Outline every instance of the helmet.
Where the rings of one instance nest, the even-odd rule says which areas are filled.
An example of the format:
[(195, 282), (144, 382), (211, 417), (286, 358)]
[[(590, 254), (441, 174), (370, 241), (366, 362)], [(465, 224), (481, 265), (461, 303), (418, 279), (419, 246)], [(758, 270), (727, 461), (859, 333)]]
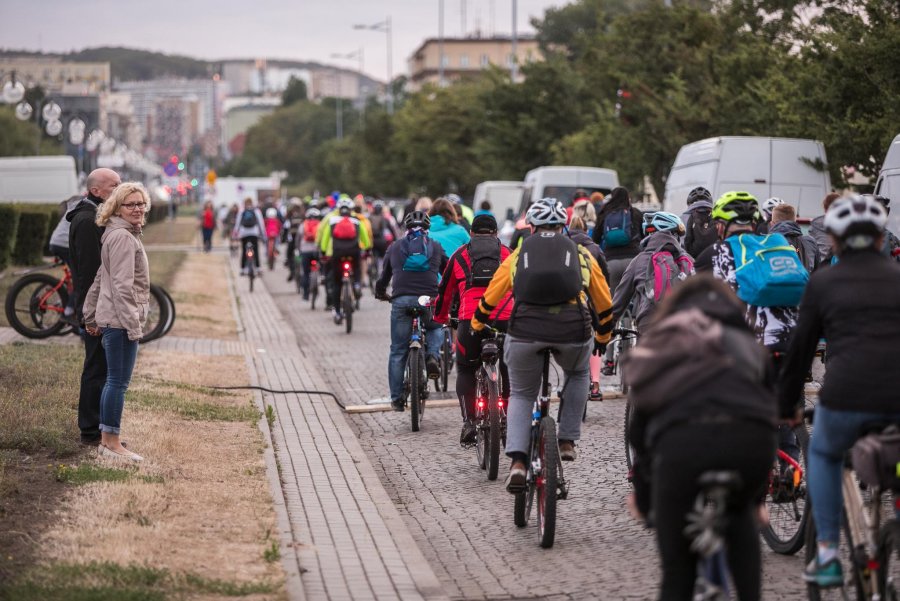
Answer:
[(348, 198), (343, 198), (337, 202), (336, 208), (340, 210), (345, 209), (352, 211), (354, 208), (354, 204), (352, 200)]
[(567, 224), (568, 216), (566, 210), (555, 198), (543, 198), (530, 206), (526, 214), (526, 223), (536, 227), (547, 226), (561, 226)]
[(772, 216), (773, 211), (776, 206), (785, 204), (785, 201), (780, 198), (775, 197), (771, 197), (762, 203), (761, 210), (763, 215), (766, 220), (770, 220)]
[(840, 198), (832, 203), (825, 216), (825, 228), (827, 232), (846, 242), (851, 248), (862, 248), (872, 245), (872, 239), (884, 232), (887, 220), (885, 208), (870, 195)]
[(696, 187), (689, 192), (687, 198), (687, 204), (691, 205), (697, 201), (704, 200), (712, 203), (713, 201), (710, 191), (703, 187)]
[(405, 227), (408, 229), (418, 228), (429, 229), (431, 220), (428, 214), (424, 211), (415, 210), (406, 215), (403, 222)]
[(312, 207), (306, 210), (305, 217), (308, 219), (321, 219), (321, 212), (316, 207)]
[(277, 218), (278, 216), (278, 212), (276, 208), (272, 207), (271, 207), (266, 210), (265, 217), (268, 218)]
[(733, 222), (743, 225), (748, 225), (762, 221), (757, 199), (748, 192), (740, 191), (731, 191), (723, 194), (715, 203), (711, 216), (714, 220), (718, 220), (730, 223)]
[(451, 194), (447, 194), (444, 198), (455, 204), (462, 204), (462, 200), (460, 196), (454, 193), (449, 193)]
[(372, 203), (371, 212), (374, 214), (381, 214), (384, 209), (385, 205), (384, 201), (380, 200), (376, 200)]
[(644, 236), (656, 232), (675, 232), (679, 233), (683, 231), (684, 225), (680, 217), (672, 213), (661, 211), (644, 214), (642, 229)]

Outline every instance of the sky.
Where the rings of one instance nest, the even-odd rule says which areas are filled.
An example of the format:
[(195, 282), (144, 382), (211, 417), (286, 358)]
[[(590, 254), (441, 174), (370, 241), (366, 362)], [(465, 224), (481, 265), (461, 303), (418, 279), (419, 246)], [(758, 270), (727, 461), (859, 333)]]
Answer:
[[(82, 0), (42, 0), (34, 3), (21, 0), (0, 0), (0, 48), (53, 52), (64, 52), (98, 46), (124, 46), (204, 59), (255, 58), (310, 60), (352, 68), (359, 67), (359, 61), (331, 57), (335, 54), (348, 54), (363, 49), (364, 72), (378, 80), (387, 79), (387, 36), (381, 32), (353, 30), (355, 24), (374, 25), (391, 16), (393, 31), (393, 76), (407, 72), (407, 59), (425, 38), (439, 36), (439, 0), (212, 0)], [(512, 0), (444, 0), (444, 35), (455, 38), (481, 30), (483, 34), (509, 35), (512, 29)], [(519, 33), (533, 33), (530, 23), (532, 17), (541, 18), (547, 8), (565, 5), (568, 0), (517, 0)]]

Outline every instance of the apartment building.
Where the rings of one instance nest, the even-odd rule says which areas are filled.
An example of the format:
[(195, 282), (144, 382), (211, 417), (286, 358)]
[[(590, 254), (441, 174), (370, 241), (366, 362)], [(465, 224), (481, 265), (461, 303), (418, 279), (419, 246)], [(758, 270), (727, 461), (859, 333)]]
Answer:
[[(414, 92), (428, 83), (439, 84), (442, 63), (444, 82), (449, 83), (466, 77), (477, 77), (480, 72), (492, 65), (505, 69), (511, 69), (515, 60), (520, 66), (534, 61), (543, 60), (537, 40), (532, 37), (521, 37), (517, 39), (515, 59), (512, 48), (512, 39), (508, 37), (494, 37), (488, 38), (468, 37), (466, 38), (430, 38), (425, 40), (412, 55), (408, 62), (410, 77), (410, 87)], [(518, 77), (522, 77), (520, 71)]]

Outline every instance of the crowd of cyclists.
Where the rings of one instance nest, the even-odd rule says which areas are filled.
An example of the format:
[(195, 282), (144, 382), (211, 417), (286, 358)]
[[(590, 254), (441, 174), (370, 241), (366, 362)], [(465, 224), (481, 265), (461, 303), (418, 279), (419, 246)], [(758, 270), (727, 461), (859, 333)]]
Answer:
[[(475, 379), (483, 337), (503, 332), (502, 390), (507, 420), (506, 454), (511, 460), (505, 488), (515, 494), (524, 488), (533, 405), (541, 383), (541, 351), (549, 348), (564, 377), (558, 435), (560, 459), (575, 461), (587, 400), (601, 398), (599, 379), (613, 370), (611, 336), (617, 324), (637, 329), (641, 342), (622, 360), (634, 414), (628, 434), (634, 448), (630, 510), (655, 528), (662, 561), (661, 599), (691, 599), (697, 560), (683, 532), (702, 472), (727, 469), (739, 473), (741, 485), (729, 502), (728, 563), (740, 600), (760, 599), (761, 564), (758, 531), (766, 518), (763, 500), (777, 448), (795, 459), (800, 453), (792, 428), (801, 422), (805, 384), (816, 350), (827, 343), (828, 368), (818, 397), (807, 472), (818, 550), (802, 577), (823, 588), (844, 583), (838, 549), (842, 502), (841, 467), (863, 424), (875, 420), (900, 421), (900, 376), (892, 364), (892, 351), (900, 341), (900, 240), (885, 228), (891, 200), (878, 195), (826, 196), (823, 215), (813, 219), (806, 234), (789, 199), (758, 199), (746, 192), (730, 191), (715, 199), (704, 187), (690, 191), (686, 213), (642, 212), (633, 206), (628, 190), (620, 186), (606, 195), (577, 193), (571, 207), (546, 197), (528, 207), (508, 247), (498, 239), (498, 222), (488, 209), (474, 213), (454, 194), (411, 202), (395, 212), (382, 201), (336, 194), (317, 202), (294, 200), (284, 209), (268, 208), (264, 216), (249, 203), (233, 217), (232, 235), (255, 244), (281, 234), (287, 242), (288, 279), (300, 278), (304, 297), (308, 295), (310, 262), (334, 263), (336, 258), (353, 262), (354, 294), (360, 295), (364, 262), (374, 262), (374, 297), (391, 302), (388, 373), (392, 409), (405, 411), (403, 380), (412, 320), (408, 310), (425, 297), (433, 299), (424, 324), (427, 377), (438, 378), (443, 324), (454, 327), (456, 383), (462, 421), (459, 443), (470, 446), (475, 438)], [(327, 277), (327, 305), (340, 323), (339, 275)], [(278, 231), (266, 227), (271, 213), (280, 223)]]

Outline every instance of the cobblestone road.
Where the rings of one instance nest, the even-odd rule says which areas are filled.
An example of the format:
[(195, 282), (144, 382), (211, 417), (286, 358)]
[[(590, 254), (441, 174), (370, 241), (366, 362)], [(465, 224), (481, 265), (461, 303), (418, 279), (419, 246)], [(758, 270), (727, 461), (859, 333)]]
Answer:
[[(476, 465), (473, 451), (461, 449), (457, 443), (460, 419), (458, 408), (427, 409), (421, 432), (411, 433), (408, 414), (388, 412), (353, 415), (349, 418), (359, 440), (410, 531), (452, 599), (653, 599), (659, 575), (654, 538), (627, 516), (624, 505), (627, 488), (622, 440), (624, 401), (610, 400), (590, 405), (577, 460), (567, 472), (571, 482), (569, 499), (560, 503), (555, 547), (547, 551), (538, 548), (536, 527), (517, 529), (512, 522), (512, 497), (503, 490), (501, 480), (490, 483)], [(277, 271), (266, 275), (266, 283), (297, 335), (301, 349), (316, 361), (320, 371), (346, 406), (387, 396), (388, 306), (365, 296), (351, 335), (336, 327), (324, 311), (311, 311)], [(764, 599), (796, 600), (806, 597), (800, 577), (801, 558), (777, 556), (764, 546)]]

